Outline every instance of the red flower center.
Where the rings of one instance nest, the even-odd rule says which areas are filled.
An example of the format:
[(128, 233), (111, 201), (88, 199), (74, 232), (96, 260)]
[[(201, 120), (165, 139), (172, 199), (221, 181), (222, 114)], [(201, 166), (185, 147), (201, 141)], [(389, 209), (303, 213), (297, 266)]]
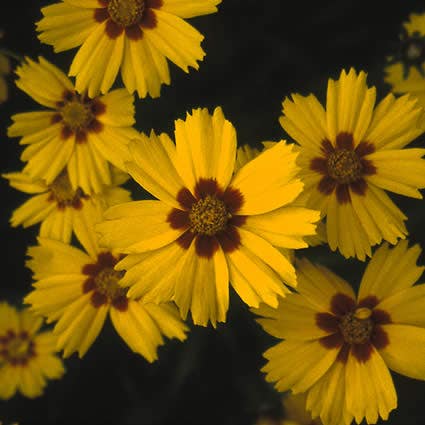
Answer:
[(0, 363), (3, 361), (7, 362), (13, 366), (23, 366), (27, 364), (29, 359), (35, 356), (35, 349), (34, 342), (30, 339), (29, 335), (25, 330), (16, 335), (15, 331), (10, 329), (6, 333), (5, 335), (0, 336)]
[(215, 179), (202, 179), (197, 182), (193, 195), (187, 188), (181, 189), (177, 196), (181, 209), (173, 208), (168, 217), (168, 221), (173, 229), (185, 229), (184, 233), (176, 242), (182, 247), (187, 250), (195, 238), (195, 250), (199, 257), (211, 258), (221, 245), (224, 252), (233, 252), (240, 244), (240, 237), (237, 227), (242, 225), (245, 221), (245, 217), (237, 214), (243, 203), (243, 197), (239, 190), (229, 187), (225, 190), (221, 189)]
[(365, 176), (375, 174), (377, 170), (370, 160), (363, 157), (374, 152), (375, 150), (374, 146), (370, 143), (362, 141), (355, 148), (353, 137), (350, 133), (341, 133), (337, 135), (335, 147), (328, 139), (323, 141), (321, 149), (324, 156), (313, 158), (310, 163), (310, 169), (317, 172), (323, 176), (318, 185), (318, 190), (325, 195), (329, 195), (335, 191), (337, 199), (339, 203), (346, 203), (351, 201), (350, 193), (350, 189), (355, 193), (361, 195), (365, 194), (367, 187)]
[(62, 96), (63, 99), (56, 104), (58, 111), (52, 118), (52, 124), (60, 122), (62, 123), (61, 139), (65, 140), (74, 135), (76, 143), (83, 143), (87, 141), (87, 134), (91, 132), (98, 133), (103, 129), (103, 124), (97, 120), (97, 116), (106, 112), (106, 106), (98, 99), (91, 99), (77, 93), (69, 91), (65, 91)]
[(56, 202), (58, 210), (63, 210), (69, 207), (79, 210), (83, 207), (82, 199), (89, 199), (89, 196), (87, 195), (79, 188), (75, 191), (72, 187), (66, 170), (61, 172), (49, 186), (50, 193), (47, 200), (50, 202)]
[(87, 293), (92, 291), (91, 300), (92, 305), (97, 308), (104, 304), (109, 303), (118, 310), (123, 311), (127, 310), (128, 306), (128, 300), (126, 296), (127, 290), (119, 285), (119, 281), (123, 276), (125, 272), (115, 270), (114, 267), (120, 259), (115, 257), (109, 252), (98, 253), (97, 263), (87, 264), (82, 268), (82, 273), (89, 276), (83, 284), (83, 293)]
[(361, 362), (366, 362), (371, 356), (373, 346), (377, 349), (382, 349), (390, 343), (387, 335), (381, 325), (391, 323), (391, 319), (389, 314), (383, 310), (374, 308), (378, 303), (378, 299), (374, 296), (368, 296), (356, 304), (355, 300), (344, 294), (340, 293), (333, 296), (329, 312), (316, 314), (316, 323), (319, 328), (331, 334), (321, 338), (320, 343), (325, 347), (330, 349), (341, 347), (338, 357), (338, 361), (346, 362), (350, 351), (355, 358)]

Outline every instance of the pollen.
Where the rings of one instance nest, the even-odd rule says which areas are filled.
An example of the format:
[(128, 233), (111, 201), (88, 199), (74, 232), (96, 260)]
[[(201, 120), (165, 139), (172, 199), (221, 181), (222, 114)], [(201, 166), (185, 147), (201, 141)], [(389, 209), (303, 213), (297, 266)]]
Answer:
[(91, 109), (89, 104), (85, 104), (78, 99), (74, 99), (64, 104), (60, 111), (64, 124), (70, 129), (75, 132), (76, 131), (86, 129), (94, 119), (95, 117)]
[(124, 271), (119, 271), (115, 270), (111, 267), (106, 267), (98, 273), (94, 279), (94, 283), (97, 291), (107, 297), (112, 304), (116, 300), (121, 298), (126, 297), (127, 289), (121, 287), (118, 282), (124, 276)]
[(352, 312), (348, 313), (342, 317), (339, 327), (345, 341), (350, 344), (363, 344), (369, 341), (373, 331), (374, 324), (371, 318), (372, 312), (369, 308), (359, 308)]
[(3, 360), (15, 366), (18, 365), (25, 365), (31, 357), (35, 355), (34, 347), (34, 343), (26, 332), (22, 332), (17, 335), (13, 330), (9, 330), (6, 335), (0, 339), (0, 363), (2, 359)]
[(111, 0), (108, 5), (108, 12), (112, 20), (118, 25), (122, 27), (129, 27), (133, 25), (138, 23), (141, 19), (143, 15), (145, 8), (145, 0)]
[(231, 216), (227, 211), (225, 203), (213, 195), (208, 195), (193, 204), (189, 214), (189, 218), (192, 232), (210, 236), (212, 236), (225, 229), (228, 221)]
[(363, 167), (359, 157), (353, 150), (345, 149), (338, 149), (330, 154), (327, 160), (327, 166), (329, 175), (340, 184), (347, 184), (355, 182), (362, 177), (363, 171)]
[(81, 202), (81, 198), (88, 198), (84, 194), (81, 189), (74, 190), (71, 185), (68, 175), (66, 171), (62, 171), (51, 184), (49, 187), (50, 192), (49, 201), (56, 201), (59, 209), (62, 209), (66, 207), (73, 207), (77, 209), (82, 206)]

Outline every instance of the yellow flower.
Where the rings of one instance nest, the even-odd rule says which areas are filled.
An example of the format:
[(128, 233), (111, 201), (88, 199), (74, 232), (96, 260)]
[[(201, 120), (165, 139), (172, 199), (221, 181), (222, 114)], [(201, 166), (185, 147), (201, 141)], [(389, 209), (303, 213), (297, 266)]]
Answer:
[(10, 73), (11, 69), (10, 61), (8, 57), (2, 53), (0, 53), (0, 104), (3, 103), (7, 100), (8, 96), (8, 89), (7, 82), (5, 77)]
[(285, 340), (263, 353), (269, 362), (263, 367), (268, 382), (275, 382), (276, 390), (284, 392), (290, 389), (295, 393), (307, 392), (307, 408), (315, 418), (319, 416), (325, 425), (349, 425), (354, 417), (358, 424), (365, 418), (369, 424), (377, 422), (379, 416), (386, 420), (389, 414), (397, 405), (397, 397), (389, 369), (415, 379), (425, 380), (425, 284), (414, 285), (425, 268), (415, 265), (421, 251), (418, 245), (408, 248), (408, 241), (400, 241), (392, 250), (386, 242), (376, 250), (363, 275), (357, 298), (350, 284), (323, 266), (314, 265), (305, 259), (300, 261), (297, 269), (298, 281), (297, 294), (292, 294), (281, 300), (278, 309), (262, 306), (254, 312), (264, 318), (257, 319), (266, 331), (276, 337)]
[(28, 174), (19, 172), (1, 174), (8, 179), (11, 186), (33, 196), (13, 212), (10, 222), (13, 227), (20, 225), (27, 227), (41, 223), (39, 235), (46, 238), (60, 240), (66, 243), (71, 241), (73, 231), (78, 239), (84, 243), (92, 253), (96, 242), (93, 239), (93, 225), (100, 221), (106, 208), (115, 204), (130, 201), (130, 192), (117, 186), (128, 180), (128, 174), (120, 172), (112, 168), (112, 185), (103, 187), (103, 192), (87, 195), (79, 188), (75, 191), (71, 186), (67, 171), (62, 171), (49, 186), (43, 180), (31, 178)]
[(297, 176), (298, 171), (292, 146), (282, 141), (273, 148), (265, 151), (234, 173), (236, 148), (236, 133), (231, 123), (224, 118), (221, 108), (216, 108), (212, 116), (204, 109), (196, 109), (183, 120), (175, 120), (175, 143), (165, 134), (157, 136), (152, 132), (150, 138), (143, 134), (129, 145), (133, 160), (127, 164), (127, 170), (136, 181), (159, 200), (146, 200), (117, 205), (107, 210), (104, 216), (106, 220), (97, 226), (104, 244), (128, 255), (116, 266), (117, 270), (127, 270), (121, 284), (129, 288), (129, 298), (144, 296), (155, 302), (174, 299), (184, 319), (191, 310), (194, 323), (206, 326), (210, 320), (214, 324), (225, 321), (229, 300), (229, 281), (244, 302), (251, 306), (257, 306), (261, 301), (277, 307), (277, 296), (289, 292), (283, 282), (295, 287), (296, 279), (294, 267), (274, 246), (297, 249), (308, 246), (303, 239), (304, 235), (314, 234), (314, 223), (319, 217), (318, 212), (303, 208), (292, 207), (291, 203), (301, 191), (303, 186)]
[(18, 391), (26, 397), (33, 398), (42, 395), (47, 379), (60, 379), (64, 373), (64, 368), (62, 362), (55, 354), (55, 345), (56, 339), (50, 331), (40, 332), (43, 320), (26, 309), (20, 311), (3, 300), (0, 304), (0, 399), (9, 399)]
[[(417, 98), (421, 106), (425, 108), (425, 14), (411, 14), (408, 21), (403, 23), (399, 50), (392, 56), (388, 58), (388, 64), (385, 68), (385, 76), (384, 80), (392, 87), (392, 91), (397, 94), (404, 94), (408, 93)], [(425, 117), (421, 121), (425, 126)]]
[(282, 412), (276, 413), (261, 413), (257, 419), (254, 425), (323, 425), (319, 419), (312, 420), (310, 413), (306, 411), (306, 400), (305, 393), (301, 393), (299, 394), (287, 394), (282, 397)]
[(27, 145), (20, 158), (27, 163), (23, 171), (35, 179), (42, 179), (50, 186), (66, 166), (71, 184), (75, 190), (79, 187), (86, 193), (102, 191), (104, 185), (110, 185), (112, 181), (111, 164), (125, 171), (124, 163), (128, 155), (127, 143), (130, 138), (137, 136), (137, 131), (131, 127), (134, 122), (134, 98), (124, 89), (114, 90), (104, 96), (90, 98), (83, 94), (77, 94), (71, 82), (62, 71), (41, 57), (38, 63), (28, 58), (16, 70), (18, 77), (15, 84), (40, 104), (50, 109), (46, 111), (20, 113), (12, 116), (13, 123), (8, 129), (8, 137), (21, 137), (20, 144)]
[(304, 393), (299, 394), (288, 394), (283, 398), (284, 416), (285, 419), (282, 420), (280, 425), (320, 425), (323, 423), (318, 419), (312, 420), (311, 415), (306, 410), (306, 398)]
[(87, 253), (68, 244), (50, 239), (38, 238), (39, 246), (29, 247), (27, 266), (32, 270), (35, 281), (33, 285), (35, 289), (25, 297), (24, 302), (31, 305), (32, 310), (46, 317), (48, 323), (56, 322), (53, 332), (57, 337), (57, 350), (63, 350), (63, 356), (67, 357), (77, 350), (81, 359), (100, 333), (108, 314), (117, 332), (132, 350), (142, 355), (150, 362), (157, 360), (157, 348), (164, 343), (163, 336), (184, 340), (188, 329), (180, 319), (177, 309), (171, 304), (144, 303), (141, 299), (129, 300), (126, 295), (127, 290), (118, 285), (123, 273), (113, 268), (122, 256), (108, 249), (97, 246), (95, 251)]
[(280, 119), (281, 126), (300, 146), (299, 164), (302, 169), (301, 175), (305, 188), (300, 198), (311, 208), (319, 209), (326, 220), (326, 236), (331, 250), (339, 249), (345, 257), (355, 256), (362, 260), (371, 255), (371, 246), (381, 243), (383, 239), (393, 244), (397, 243), (398, 238), (405, 238), (407, 232), (404, 222), (407, 218), (392, 201), (384, 190), (415, 198), (423, 198), (418, 189), (425, 188), (425, 160), (421, 158), (425, 153), (425, 149), (412, 148), (402, 149), (424, 131), (416, 126), (423, 109), (417, 103), (406, 95), (397, 99), (390, 93), (375, 107), (376, 92), (374, 87), (368, 88), (366, 84), (366, 75), (363, 71), (358, 74), (352, 68), (348, 74), (343, 70), (338, 81), (330, 79), (328, 85), (326, 111), (313, 94), (306, 97), (295, 94), (283, 101), (283, 115)]
[(106, 93), (115, 81), (119, 70), (125, 87), (132, 93), (137, 90), (139, 97), (145, 97), (148, 93), (153, 97), (159, 97), (161, 85), (170, 83), (170, 77), (167, 58), (187, 73), (189, 66), (198, 69), (198, 63), (206, 55), (200, 45), (204, 37), (183, 19), (217, 12), (216, 6), (221, 0), (65, 0), (41, 9), (44, 16), (36, 25), (40, 41), (54, 46), (55, 53), (81, 46), (70, 67), (69, 75), (76, 76), (76, 88), (79, 93), (87, 90), (90, 97), (96, 96), (99, 92)]

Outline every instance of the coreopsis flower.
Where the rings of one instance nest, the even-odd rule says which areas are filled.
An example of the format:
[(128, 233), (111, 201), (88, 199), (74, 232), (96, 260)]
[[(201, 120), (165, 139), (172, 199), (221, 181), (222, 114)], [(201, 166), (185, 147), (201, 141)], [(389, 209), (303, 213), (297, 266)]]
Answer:
[(124, 89), (114, 90), (103, 96), (91, 98), (84, 94), (78, 94), (71, 82), (61, 70), (41, 57), (38, 63), (28, 58), (15, 70), (18, 77), (16, 85), (40, 104), (50, 109), (45, 111), (19, 113), (12, 116), (13, 123), (8, 129), (8, 137), (21, 137), (20, 144), (27, 145), (21, 156), (22, 161), (27, 162), (23, 171), (35, 179), (42, 179), (50, 186), (66, 166), (72, 188), (76, 190), (80, 188), (86, 193), (102, 191), (103, 186), (112, 184), (111, 164), (123, 170), (128, 153), (127, 142), (138, 134), (132, 126), (134, 122), (134, 98)]
[(283, 396), (281, 402), (282, 406), (279, 412), (274, 413), (270, 412), (261, 413), (256, 421), (254, 425), (323, 425), (319, 418), (313, 420), (310, 413), (306, 411), (306, 400), (305, 393), (296, 394), (296, 395), (287, 393), (287, 394)]
[(106, 93), (114, 83), (119, 71), (125, 87), (132, 93), (136, 91), (141, 98), (149, 94), (153, 97), (159, 97), (162, 83), (170, 84), (170, 76), (167, 58), (187, 73), (190, 67), (199, 68), (198, 62), (206, 56), (200, 44), (204, 37), (182, 18), (190, 18), (216, 12), (220, 0), (176, 1), (172, 0), (64, 0), (41, 9), (44, 17), (36, 24), (39, 39), (43, 42), (54, 46), (55, 53), (81, 46), (74, 58), (68, 74), (76, 77), (76, 88), (79, 93), (87, 91), (90, 97), (96, 96), (99, 92)]
[(33, 271), (34, 289), (25, 297), (24, 302), (31, 305), (31, 309), (46, 317), (48, 323), (56, 322), (53, 331), (57, 338), (57, 350), (63, 350), (63, 356), (67, 357), (77, 351), (80, 358), (84, 356), (95, 340), (103, 327), (108, 314), (115, 329), (130, 348), (152, 362), (157, 359), (157, 348), (165, 342), (163, 337), (185, 340), (188, 328), (181, 320), (175, 306), (169, 303), (157, 304), (144, 302), (140, 299), (129, 300), (126, 295), (127, 290), (118, 284), (124, 273), (113, 269), (122, 256), (109, 249), (97, 246), (95, 252), (86, 252), (63, 242), (38, 237), (39, 245), (29, 248), (27, 266)]
[(80, 241), (84, 240), (86, 245), (92, 252), (96, 243), (93, 239), (93, 226), (102, 219), (103, 212), (110, 206), (131, 200), (130, 192), (118, 186), (128, 179), (128, 174), (121, 172), (114, 168), (112, 172), (112, 180), (111, 185), (103, 187), (103, 192), (87, 194), (80, 189), (74, 190), (71, 185), (67, 170), (65, 168), (48, 186), (44, 180), (31, 178), (28, 174), (21, 172), (6, 173), (1, 175), (9, 180), (11, 186), (23, 192), (33, 195), (30, 199), (25, 202), (12, 213), (10, 224), (14, 227), (21, 225), (27, 227), (40, 223), (39, 235), (46, 238), (60, 240), (66, 243), (71, 241), (73, 232)]
[(307, 246), (302, 237), (314, 233), (319, 213), (305, 208), (292, 207), (291, 203), (302, 190), (303, 185), (297, 176), (298, 171), (292, 146), (282, 141), (273, 148), (263, 152), (234, 173), (236, 146), (236, 132), (231, 123), (225, 119), (221, 108), (216, 108), (211, 116), (206, 109), (196, 109), (183, 120), (175, 120), (175, 145), (166, 134), (147, 136), (143, 134), (129, 145), (132, 157), (126, 169), (137, 182), (158, 199), (137, 201), (111, 207), (104, 215), (105, 221), (96, 227), (104, 244), (128, 255), (116, 265), (116, 270), (127, 270), (121, 282), (127, 288), (129, 298), (143, 296), (155, 302), (174, 299), (184, 319), (190, 310), (194, 324), (204, 325), (225, 321), (229, 300), (229, 281), (245, 303), (256, 307), (260, 301), (277, 307), (277, 296), (289, 292), (284, 283), (295, 287), (296, 279), (294, 267), (274, 246), (295, 249)]
[(317, 418), (313, 420), (310, 413), (306, 411), (306, 399), (305, 394), (301, 393), (302, 394), (288, 394), (283, 398), (282, 402), (284, 411), (284, 418), (279, 425), (322, 425), (321, 420)]
[(11, 70), (11, 67), (9, 58), (4, 54), (0, 52), (0, 104), (5, 102), (8, 98), (8, 85), (6, 80), (6, 76), (10, 74)]
[(424, 149), (404, 147), (425, 131), (418, 126), (423, 110), (415, 100), (406, 95), (396, 99), (391, 93), (375, 106), (376, 90), (366, 85), (366, 74), (350, 69), (348, 74), (343, 70), (338, 81), (329, 80), (325, 110), (313, 94), (305, 97), (297, 94), (292, 94), (292, 99), (286, 98), (283, 103), (283, 114), (280, 118), (281, 125), (300, 146), (299, 163), (305, 188), (300, 197), (307, 207), (318, 209), (326, 221), (326, 237), (331, 250), (338, 249), (346, 257), (355, 256), (362, 260), (371, 255), (371, 247), (385, 240), (394, 245), (399, 238), (405, 238), (408, 233), (404, 222), (407, 218), (388, 196), (386, 190), (399, 194), (420, 199), (423, 195), (417, 190), (425, 187), (425, 161), (422, 157), (425, 153)]
[(10, 399), (17, 391), (29, 398), (34, 398), (42, 395), (48, 379), (60, 379), (65, 371), (62, 362), (55, 354), (55, 348), (56, 340), (51, 331), (39, 331), (43, 323), (42, 318), (34, 314), (27, 309), (18, 310), (3, 300), (0, 304), (0, 399)]
[(404, 239), (391, 249), (386, 242), (374, 252), (362, 278), (357, 297), (349, 284), (325, 267), (313, 264), (304, 258), (297, 266), (298, 281), (297, 292), (281, 300), (278, 309), (262, 306), (253, 312), (263, 317), (257, 319), (267, 332), (283, 341), (268, 349), (264, 354), (268, 362), (263, 368), (267, 381), (274, 382), (278, 391), (306, 392), (307, 402), (306, 406), (314, 418), (319, 415), (324, 425), (349, 425), (354, 417), (358, 424), (365, 418), (368, 424), (376, 424), (379, 416), (386, 421), (389, 414), (397, 405), (397, 396), (389, 369), (415, 379), (425, 380), (425, 284), (414, 285), (425, 268), (415, 265), (421, 251), (418, 245), (408, 248), (408, 242)]
[(391, 90), (397, 94), (404, 94), (409, 93), (417, 98), (421, 106), (425, 108), (425, 14), (411, 14), (408, 21), (403, 23), (398, 50), (394, 52), (394, 55), (388, 58), (388, 64), (385, 68), (385, 75), (384, 80), (391, 86)]

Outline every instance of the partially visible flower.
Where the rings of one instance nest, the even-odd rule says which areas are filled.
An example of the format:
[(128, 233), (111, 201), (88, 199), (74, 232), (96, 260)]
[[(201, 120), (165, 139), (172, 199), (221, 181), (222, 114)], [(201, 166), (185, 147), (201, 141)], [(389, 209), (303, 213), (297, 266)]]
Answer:
[(301, 393), (302, 394), (288, 394), (283, 397), (284, 419), (282, 420), (280, 425), (322, 425), (321, 419), (317, 418), (313, 420), (310, 413), (306, 409), (306, 398), (305, 394)]
[(407, 85), (411, 77), (417, 77), (419, 73), (423, 77), (425, 77), (425, 14), (419, 14), (413, 13), (409, 15), (409, 20), (403, 23), (401, 29), (400, 40), (397, 47), (388, 58), (389, 65), (385, 70), (394, 76), (398, 76), (398, 82), (403, 83), (403, 79)]
[(121, 284), (128, 288), (129, 298), (143, 296), (155, 302), (174, 300), (184, 319), (191, 312), (194, 323), (205, 326), (225, 321), (229, 303), (229, 281), (242, 300), (250, 306), (258, 306), (260, 301), (277, 307), (277, 296), (289, 292), (284, 283), (295, 287), (296, 279), (294, 267), (274, 246), (296, 249), (308, 246), (302, 238), (315, 232), (314, 222), (319, 218), (318, 212), (299, 207), (292, 207), (292, 203), (302, 190), (292, 146), (282, 141), (273, 148), (265, 151), (234, 173), (236, 148), (236, 133), (231, 123), (225, 119), (222, 110), (218, 107), (211, 116), (207, 109), (196, 109), (183, 120), (175, 121), (175, 145), (165, 133), (157, 137), (152, 131), (150, 138), (142, 134), (139, 140), (129, 143), (132, 159), (127, 164), (127, 170), (138, 183), (159, 199), (130, 202), (112, 207), (104, 214), (105, 220), (96, 227), (104, 244), (128, 255), (116, 265), (116, 270), (127, 270)]
[(115, 329), (130, 348), (152, 362), (157, 359), (157, 348), (165, 342), (163, 336), (182, 340), (186, 339), (187, 326), (182, 322), (174, 305), (167, 303), (159, 305), (145, 302), (141, 299), (129, 300), (126, 295), (127, 290), (118, 285), (124, 273), (113, 268), (123, 255), (97, 245), (95, 251), (87, 253), (68, 244), (50, 239), (38, 238), (39, 246), (29, 247), (27, 266), (33, 271), (34, 289), (25, 297), (24, 302), (31, 305), (31, 309), (46, 317), (48, 323), (56, 322), (53, 331), (57, 338), (57, 350), (63, 350), (63, 356), (67, 357), (77, 351), (80, 358), (84, 356), (95, 340), (103, 327), (107, 316), (109, 316)]
[(311, 414), (306, 409), (306, 398), (305, 393), (295, 394), (286, 393), (281, 399), (282, 405), (278, 412), (265, 412), (260, 414), (254, 425), (322, 425), (320, 418), (312, 419)]
[(44, 320), (40, 317), (35, 315), (27, 309), (18, 310), (4, 301), (0, 301), (0, 399), (10, 399), (17, 391), (26, 397), (33, 398), (42, 395), (48, 379), (60, 379), (65, 371), (62, 362), (55, 354), (56, 339), (50, 331), (39, 332)]
[(417, 267), (416, 262), (421, 252), (419, 246), (408, 248), (408, 241), (401, 241), (391, 250), (386, 242), (377, 249), (366, 268), (356, 297), (352, 288), (347, 282), (323, 266), (315, 265), (304, 259), (297, 264), (298, 283), (297, 292), (282, 299), (277, 310), (264, 305), (253, 312), (263, 317), (257, 319), (266, 331), (275, 337), (284, 340), (263, 353), (269, 362), (263, 367), (267, 381), (274, 382), (277, 390), (284, 392), (291, 389), (294, 394), (306, 392), (307, 400), (306, 406), (314, 418), (319, 416), (325, 425), (349, 425), (354, 417), (358, 424), (365, 418), (368, 424), (377, 423), (379, 416), (386, 421), (389, 414), (397, 405), (397, 397), (389, 369), (412, 378), (425, 380), (425, 285), (415, 283), (422, 274), (424, 267)]
[(257, 148), (251, 147), (250, 145), (244, 144), (246, 145), (242, 145), (237, 148), (235, 164), (234, 169), (234, 173), (235, 173), (245, 165), (256, 157), (260, 154), (260, 150)]
[(407, 218), (387, 195), (386, 190), (399, 194), (420, 199), (423, 195), (417, 190), (425, 188), (425, 149), (404, 147), (425, 131), (418, 126), (424, 111), (415, 100), (406, 95), (396, 99), (391, 93), (375, 106), (376, 92), (374, 87), (368, 89), (365, 72), (356, 73), (352, 68), (348, 74), (343, 70), (338, 81), (330, 79), (328, 85), (326, 111), (313, 94), (306, 97), (295, 94), (283, 101), (283, 114), (280, 118), (280, 123), (287, 133), (300, 145), (298, 163), (302, 168), (300, 176), (306, 187), (298, 200), (308, 207), (320, 210), (326, 221), (326, 237), (332, 251), (338, 249), (344, 257), (356, 257), (362, 260), (371, 255), (371, 247), (385, 240), (394, 245), (399, 238), (405, 238), (408, 233), (404, 223)]
[(187, 73), (188, 67), (199, 68), (198, 62), (206, 55), (200, 45), (204, 37), (183, 19), (217, 12), (216, 6), (222, 0), (84, 0), (65, 0), (42, 8), (43, 17), (36, 25), (40, 41), (54, 46), (55, 53), (81, 46), (74, 58), (68, 75), (76, 76), (76, 90), (81, 93), (87, 91), (91, 98), (100, 93), (107, 93), (116, 79), (119, 71), (125, 87), (132, 93), (137, 90), (139, 97), (145, 97), (148, 93), (153, 97), (159, 97), (162, 83), (170, 84), (170, 76), (167, 58)]
[(13, 212), (10, 222), (13, 227), (20, 225), (27, 227), (40, 223), (40, 236), (62, 241), (66, 243), (71, 241), (73, 231), (79, 240), (83, 241), (90, 251), (94, 251), (96, 243), (93, 239), (93, 228), (96, 223), (101, 221), (103, 212), (110, 206), (131, 200), (130, 192), (118, 186), (128, 180), (128, 174), (118, 171), (114, 168), (111, 174), (111, 186), (103, 186), (103, 192), (88, 195), (79, 188), (75, 191), (71, 186), (67, 171), (63, 170), (48, 186), (44, 180), (31, 178), (28, 174), (20, 172), (6, 173), (1, 176), (8, 179), (11, 186), (26, 193), (33, 195), (30, 199), (25, 202)]
[[(418, 99), (420, 105), (425, 109), (425, 14), (411, 14), (408, 21), (403, 23), (401, 38), (399, 47), (399, 51), (389, 58), (389, 63), (385, 68), (385, 75), (384, 79), (391, 87), (392, 92), (399, 94), (409, 94)], [(420, 122), (425, 128), (425, 113)]]
[(50, 109), (45, 111), (20, 113), (12, 116), (13, 123), (8, 129), (8, 137), (22, 137), (19, 144), (27, 146), (21, 156), (21, 160), (27, 163), (23, 171), (35, 179), (42, 179), (50, 186), (66, 166), (72, 188), (76, 190), (80, 188), (86, 193), (103, 191), (103, 186), (112, 184), (111, 164), (125, 171), (124, 162), (128, 157), (127, 142), (139, 134), (132, 126), (134, 122), (134, 98), (124, 89), (114, 90), (103, 96), (91, 98), (84, 93), (78, 95), (71, 82), (62, 71), (41, 57), (38, 63), (28, 58), (15, 70), (18, 77), (16, 85), (40, 104)]
[(9, 58), (4, 54), (0, 52), (0, 104), (5, 102), (8, 98), (8, 87), (7, 82), (5, 77), (11, 72), (11, 67)]

